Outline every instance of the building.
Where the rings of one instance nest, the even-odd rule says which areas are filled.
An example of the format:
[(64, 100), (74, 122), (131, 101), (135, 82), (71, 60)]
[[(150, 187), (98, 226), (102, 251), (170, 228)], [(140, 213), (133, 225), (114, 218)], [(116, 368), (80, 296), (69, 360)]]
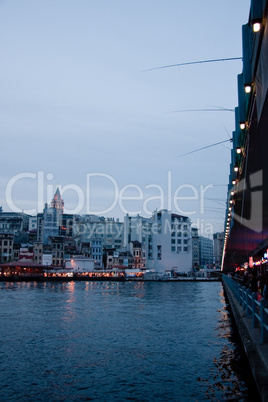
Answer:
[(220, 267), (221, 265), (223, 251), (224, 239), (224, 232), (219, 232), (214, 234), (213, 235), (213, 261), (216, 267)]
[(64, 210), (64, 202), (62, 198), (58, 187), (51, 202), (50, 207), (51, 208), (57, 210), (58, 214), (61, 215), (63, 214)]
[(78, 249), (83, 255), (87, 255), (94, 259), (97, 263), (102, 265), (103, 257), (103, 249), (108, 250), (119, 249), (122, 247), (124, 239), (124, 224), (118, 220), (91, 215), (85, 215), (81, 216), (75, 216), (73, 224), (73, 236), (76, 241)]
[(33, 248), (34, 260), (33, 260), (35, 264), (39, 264), (42, 265), (43, 263), (43, 243), (41, 242), (35, 242), (33, 246)]
[(153, 270), (159, 273), (165, 273), (166, 271), (189, 272), (192, 268), (192, 249), (191, 226), (191, 222), (189, 218), (181, 215), (174, 214), (166, 210), (155, 211), (150, 219), (138, 216), (134, 217), (126, 216), (124, 221), (125, 244), (129, 251), (131, 242), (137, 241), (141, 243), (143, 263), (148, 270)]
[(17, 232), (28, 231), (29, 223), (30, 216), (26, 214), (22, 213), (8, 212), (3, 212), (1, 207), (0, 212), (0, 232), (16, 233)]
[(32, 244), (21, 244), (21, 246), (19, 250), (19, 260), (25, 260), (33, 262), (34, 260), (34, 252), (33, 250), (34, 248)]
[(5, 233), (0, 233), (0, 264), (8, 262), (12, 260), (13, 250), (13, 245), (14, 235), (13, 233), (9, 233), (3, 232)]
[(268, 139), (267, 133), (268, 129), (268, 29), (267, 23), (268, 11), (268, 0), (252, 0), (248, 21), (242, 28), (243, 71), (238, 76), (238, 106), (235, 110), (235, 129), (233, 133), (228, 191), (227, 196), (227, 207), (225, 221), (224, 242), (222, 264), (222, 271), (233, 271), (242, 265), (249, 265), (254, 268), (256, 263), (261, 265), (268, 248), (268, 161), (267, 157)]
[[(48, 244), (51, 238), (60, 235), (60, 229), (64, 230), (63, 229), (62, 222), (62, 218), (64, 207), (64, 201), (62, 200), (58, 187), (49, 207), (46, 202), (43, 212), (37, 215), (37, 241), (42, 242), (44, 244)], [(66, 233), (66, 227), (64, 227), (65, 231)]]
[(29, 222), (28, 231), (31, 232), (37, 232), (37, 216), (30, 216), (29, 218)]
[(130, 267), (130, 268), (135, 269), (144, 269), (145, 267), (145, 253), (144, 248), (140, 242), (136, 241), (132, 241), (131, 243), (130, 241), (130, 252), (132, 256), (132, 264)]
[(192, 233), (192, 263), (193, 269), (198, 269), (200, 265), (200, 260), (199, 241), (200, 241), (199, 238), (198, 229), (192, 227), (191, 231)]
[(95, 263), (93, 259), (88, 258), (81, 256), (77, 256), (74, 258), (66, 259), (65, 264), (65, 269), (69, 271), (75, 273), (79, 273), (92, 272), (94, 271)]
[(64, 245), (65, 245), (64, 241), (64, 237), (60, 236), (55, 236), (51, 238), (52, 252), (52, 265), (56, 267), (63, 267), (64, 261)]
[(213, 240), (202, 236), (200, 236), (199, 239), (199, 250), (200, 266), (204, 267), (208, 267), (207, 266), (211, 268), (213, 265)]
[(32, 261), (26, 260), (19, 260), (21, 261), (16, 261), (3, 264), (0, 265), (0, 276), (5, 278), (20, 279), (29, 278), (33, 279), (34, 278), (38, 279), (39, 278), (43, 278), (44, 274), (44, 271), (45, 267), (41, 265), (33, 263)]
[[(166, 210), (161, 210), (154, 213), (152, 217), (152, 258), (147, 258), (147, 268), (153, 269), (157, 272), (164, 272), (168, 270), (171, 270), (179, 272), (189, 272), (192, 268), (192, 251), (191, 228), (191, 220), (187, 217), (171, 213)], [(147, 246), (150, 247), (150, 242)]]
[(142, 244), (146, 241), (146, 235), (147, 235), (152, 232), (151, 231), (151, 227), (152, 223), (151, 219), (147, 218), (145, 218), (139, 215), (135, 216), (130, 216), (127, 214), (124, 218), (124, 247), (129, 247), (130, 243), (134, 241), (137, 241)]
[(106, 265), (107, 265), (106, 269), (113, 269), (114, 267), (119, 268), (131, 268), (132, 266), (133, 260), (132, 256), (129, 251), (125, 251), (121, 250), (122, 251), (108, 249), (110, 250), (107, 250), (107, 260)]

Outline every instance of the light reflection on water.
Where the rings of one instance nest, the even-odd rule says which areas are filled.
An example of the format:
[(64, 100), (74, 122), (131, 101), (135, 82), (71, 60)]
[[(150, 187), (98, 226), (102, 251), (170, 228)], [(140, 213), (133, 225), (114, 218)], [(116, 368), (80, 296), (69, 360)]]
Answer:
[(220, 283), (96, 282), (73, 282), (51, 283), (0, 283), (1, 308), (0, 313), (2, 342), (0, 347), (1, 367), (0, 376), (1, 400), (45, 401), (50, 400), (91, 400), (124, 401), (129, 399), (139, 401), (165, 400), (182, 401), (225, 400), (258, 401), (257, 393), (245, 370), (246, 362), (227, 308)]

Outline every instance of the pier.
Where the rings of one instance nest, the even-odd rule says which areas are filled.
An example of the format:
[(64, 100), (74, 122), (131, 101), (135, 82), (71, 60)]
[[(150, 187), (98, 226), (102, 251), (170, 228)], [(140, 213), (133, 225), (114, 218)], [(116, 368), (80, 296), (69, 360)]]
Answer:
[(223, 286), (236, 324), (243, 344), (244, 349), (248, 359), (258, 390), (263, 401), (268, 401), (268, 300), (260, 299), (256, 293), (251, 293), (250, 290), (242, 286), (229, 276), (223, 275), (222, 280)]

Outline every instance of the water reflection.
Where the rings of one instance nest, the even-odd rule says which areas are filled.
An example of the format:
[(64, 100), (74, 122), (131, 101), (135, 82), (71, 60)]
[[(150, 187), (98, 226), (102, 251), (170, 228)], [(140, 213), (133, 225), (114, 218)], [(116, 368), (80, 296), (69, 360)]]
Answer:
[[(253, 378), (238, 332), (232, 319), (231, 312), (226, 304), (223, 290), (219, 294), (222, 307), (219, 311), (219, 321), (215, 330), (217, 338), (221, 338), (225, 340), (219, 359), (214, 358), (214, 368), (210, 370), (210, 376), (206, 379), (199, 377), (198, 381), (200, 381), (207, 385), (206, 396), (209, 400), (218, 400), (219, 394), (221, 395), (221, 400), (231, 400), (257, 402), (261, 401), (260, 397)], [(248, 378), (246, 384), (244, 378)]]
[(72, 282), (67, 282), (67, 287), (68, 291), (66, 301), (66, 303), (64, 307), (64, 311), (63, 320), (66, 321), (72, 321), (75, 319), (76, 315), (76, 311), (75, 300), (76, 302), (75, 293), (75, 281), (70, 281)]

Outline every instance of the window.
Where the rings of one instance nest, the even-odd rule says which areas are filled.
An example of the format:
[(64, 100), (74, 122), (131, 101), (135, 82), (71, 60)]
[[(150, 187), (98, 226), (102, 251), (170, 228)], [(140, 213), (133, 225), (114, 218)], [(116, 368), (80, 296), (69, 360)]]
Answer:
[(182, 251), (182, 247), (178, 246), (180, 247), (177, 247), (177, 251), (178, 253)]
[(171, 249), (172, 252), (175, 252), (176, 250), (175, 246), (172, 246)]
[(182, 240), (181, 239), (177, 239), (177, 244), (181, 244)]
[(184, 247), (184, 252), (188, 252), (188, 247)]
[(171, 242), (173, 244), (175, 244), (175, 239), (172, 239)]

